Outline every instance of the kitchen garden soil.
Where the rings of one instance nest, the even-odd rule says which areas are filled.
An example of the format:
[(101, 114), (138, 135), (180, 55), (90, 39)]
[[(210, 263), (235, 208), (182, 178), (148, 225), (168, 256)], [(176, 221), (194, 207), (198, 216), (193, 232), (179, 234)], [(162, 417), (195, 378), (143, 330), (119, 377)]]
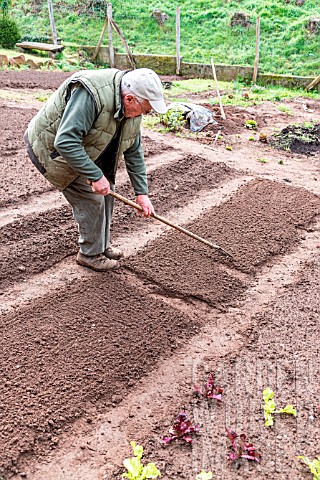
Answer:
[[(247, 140), (251, 133), (244, 127), (245, 119), (255, 119), (269, 140), (276, 126), (280, 131), (290, 124), (290, 115), (275, 109), (271, 102), (248, 108), (227, 108), (222, 139), (215, 144), (209, 129), (195, 140), (142, 130), (151, 197), (157, 212), (229, 251), (229, 257), (173, 230), (160, 229), (154, 220), (143, 220), (127, 207), (117, 203), (113, 225), (113, 242), (124, 246), (125, 256), (119, 270), (105, 274), (95, 273), (74, 264), (78, 233), (69, 207), (33, 167), (25, 152), (23, 142), (25, 128), (40, 106), (36, 91), (52, 91), (69, 75), (62, 72), (0, 72), (0, 126), (2, 134), (0, 158), (3, 169), (0, 199), (0, 330), (0, 474), (4, 479), (89, 480), (121, 479), (124, 458), (131, 456), (129, 441), (134, 440), (145, 447), (145, 462), (155, 461), (165, 480), (194, 479), (201, 469), (212, 470), (214, 480), (250, 479), (307, 480), (311, 476), (296, 456), (305, 455), (312, 459), (320, 455), (319, 270), (320, 221), (319, 152), (295, 152), (276, 150), (268, 143)], [(246, 434), (263, 456), (260, 465), (242, 461), (235, 466), (227, 460), (226, 426)], [(180, 440), (165, 447), (160, 442), (183, 407), (202, 428), (190, 446)], [(297, 409), (297, 417), (278, 415), (273, 428), (264, 427), (261, 393), (266, 386), (274, 390), (277, 405), (293, 404)], [(192, 388), (205, 382), (212, 371), (225, 392), (221, 403), (197, 397)], [(300, 98), (289, 104), (299, 122), (319, 121), (320, 103), (315, 101), (305, 109)], [(123, 165), (118, 173), (117, 192), (133, 198)], [(12, 100), (15, 92), (28, 92), (29, 101)], [(132, 253), (133, 242), (137, 242), (137, 251)], [(202, 93), (197, 100), (206, 101)]]

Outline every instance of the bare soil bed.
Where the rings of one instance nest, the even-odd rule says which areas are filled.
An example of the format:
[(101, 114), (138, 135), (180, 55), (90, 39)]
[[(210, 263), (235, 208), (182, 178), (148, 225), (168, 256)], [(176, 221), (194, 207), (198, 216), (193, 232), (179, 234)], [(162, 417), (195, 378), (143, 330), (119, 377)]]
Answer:
[[(320, 455), (319, 270), (320, 220), (319, 153), (314, 150), (308, 155), (274, 149), (268, 144), (249, 140), (244, 120), (253, 117), (268, 136), (290, 124), (290, 115), (276, 110), (271, 103), (245, 109), (228, 107), (224, 124), (223, 140), (214, 144), (214, 131), (208, 130), (193, 140), (143, 130), (143, 139), (151, 197), (157, 212), (229, 251), (230, 257), (182, 235), (136, 216), (129, 208), (117, 203), (113, 222), (113, 241), (123, 246), (126, 255), (119, 270), (106, 274), (93, 273), (73, 264), (77, 246), (77, 230), (69, 207), (33, 167), (24, 150), (23, 132), (40, 105), (38, 101), (0, 101), (0, 125), (2, 136), (0, 159), (3, 169), (0, 202), (0, 476), (5, 480), (26, 478), (32, 480), (121, 480), (124, 458), (131, 456), (129, 441), (134, 440), (145, 446), (145, 462), (155, 461), (165, 480), (194, 479), (202, 468), (212, 471), (216, 480), (248, 479), (309, 480), (310, 474), (296, 457), (302, 454), (312, 458)], [(0, 88), (21, 91), (54, 90), (70, 74), (29, 72), (0, 72)], [(227, 460), (226, 426), (247, 435), (263, 456), (260, 464), (241, 461), (236, 465)], [(202, 428), (190, 445), (178, 440), (165, 447), (160, 442), (183, 407)], [(277, 405), (293, 404), (297, 409), (297, 418), (278, 414), (273, 428), (265, 428), (262, 409), (262, 390), (268, 386), (274, 390)], [(192, 386), (204, 383), (212, 371), (225, 392), (221, 403), (197, 397)], [(298, 122), (319, 121), (320, 103), (315, 100), (309, 112), (298, 102), (289, 103)], [(118, 176), (117, 191), (130, 198), (134, 196), (122, 165)], [(267, 156), (265, 164), (257, 160)]]
[[(169, 234), (164, 238), (155, 241), (140, 255), (133, 258), (129, 264), (135, 273), (148, 279), (162, 290), (185, 299), (194, 298), (204, 301), (211, 306), (218, 308), (228, 302), (234, 297), (238, 299), (241, 291), (260, 266), (282, 252), (288, 253), (292, 247), (301, 237), (301, 231), (309, 227), (315, 217), (320, 211), (320, 198), (308, 192), (265, 180), (255, 180), (238, 191), (229, 201), (218, 207), (214, 208), (188, 226), (190, 230), (207, 239), (218, 244), (233, 256), (224, 256), (220, 251), (212, 252), (205, 246), (194, 245), (187, 237), (183, 237), (175, 232)], [(248, 275), (239, 277), (238, 270)], [(221, 265), (228, 265), (228, 270), (224, 269)]]

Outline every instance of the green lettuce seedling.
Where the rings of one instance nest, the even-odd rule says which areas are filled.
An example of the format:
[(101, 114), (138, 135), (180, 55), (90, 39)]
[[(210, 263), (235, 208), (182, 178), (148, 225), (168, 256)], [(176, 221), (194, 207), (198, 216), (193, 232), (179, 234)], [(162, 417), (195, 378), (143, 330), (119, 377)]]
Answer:
[(264, 411), (265, 426), (271, 426), (274, 424), (273, 415), (275, 414), (284, 413), (291, 414), (296, 417), (297, 413), (295, 408), (291, 405), (287, 405), (287, 406), (276, 411), (276, 407), (274, 399), (274, 392), (268, 387), (263, 391), (264, 407), (263, 405)]
[(133, 449), (134, 457), (125, 459), (123, 463), (128, 472), (122, 475), (122, 479), (137, 480), (154, 479), (160, 477), (161, 475), (160, 471), (156, 467), (155, 463), (150, 463), (145, 466), (141, 463), (141, 459), (143, 455), (143, 446), (138, 445), (134, 441), (130, 442)]
[(275, 413), (276, 409), (275, 402), (273, 398), (274, 396), (274, 392), (268, 387), (263, 391), (264, 407), (264, 412), (265, 426), (272, 426), (274, 422), (273, 421), (273, 414)]
[(309, 467), (310, 471), (313, 475), (313, 480), (320, 480), (320, 456), (312, 461), (310, 460), (306, 457), (302, 456), (298, 456), (298, 458), (303, 460), (305, 464)]
[(297, 413), (295, 408), (291, 405), (287, 405), (287, 406), (276, 411), (275, 413), (284, 413), (294, 415), (292, 416), (296, 417)]
[(257, 122), (255, 120), (251, 119), (245, 121), (245, 125), (244, 126), (249, 129), (256, 130), (257, 128)]
[(204, 470), (200, 470), (202, 471), (195, 477), (195, 480), (211, 480), (213, 477), (212, 471), (206, 472)]

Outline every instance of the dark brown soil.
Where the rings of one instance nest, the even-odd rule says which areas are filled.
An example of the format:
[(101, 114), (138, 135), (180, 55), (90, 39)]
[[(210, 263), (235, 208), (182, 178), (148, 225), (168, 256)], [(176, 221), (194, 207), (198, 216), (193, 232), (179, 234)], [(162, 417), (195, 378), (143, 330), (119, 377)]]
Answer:
[(320, 124), (317, 124), (311, 127), (291, 125), (285, 128), (279, 133), (272, 136), (270, 140), (270, 143), (273, 147), (305, 155), (316, 155), (318, 151), (320, 155)]
[(2, 133), (2, 139), (0, 147), (0, 159), (3, 171), (5, 174), (1, 176), (0, 183), (0, 207), (11, 204), (11, 206), (33, 194), (51, 190), (54, 189), (35, 169), (26, 153), (23, 138), (24, 133), (30, 120), (37, 113), (37, 109), (29, 108), (8, 107), (4, 103), (0, 103), (0, 130)]
[[(204, 188), (208, 190), (218, 188), (221, 183), (232, 177), (236, 177), (239, 173), (221, 162), (213, 163), (206, 159), (197, 155), (190, 154), (180, 158), (178, 160), (163, 168), (159, 168), (155, 172), (148, 175), (148, 180), (150, 193), (150, 197), (154, 205), (157, 214), (165, 216), (170, 210), (184, 207), (186, 198), (190, 199), (198, 194), (200, 190)], [(130, 208), (122, 206), (121, 209), (118, 205), (114, 223), (114, 234), (120, 234), (124, 231), (135, 231), (138, 225), (142, 225), (144, 220), (137, 217), (136, 212)], [(131, 185), (127, 182), (125, 186), (119, 188), (119, 193), (127, 197), (131, 198), (133, 193)]]
[(247, 120), (253, 120), (256, 122), (259, 129), (263, 128), (266, 124), (266, 121), (263, 115), (262, 115), (257, 112), (252, 113), (248, 113), (247, 109), (243, 107), (236, 107), (226, 106), (224, 107), (226, 119), (222, 119), (220, 108), (217, 106), (213, 106), (209, 104), (201, 104), (213, 112), (215, 116), (215, 119), (218, 123), (218, 125), (213, 124), (206, 127), (203, 131), (206, 135), (203, 136), (209, 138), (216, 135), (217, 131), (221, 129), (222, 135), (232, 135), (244, 132), (246, 129), (245, 125)]
[[(19, 454), (29, 452), (35, 455), (41, 455), (57, 445), (59, 436), (69, 423), (86, 414), (92, 402), (96, 407), (103, 409), (119, 403), (140, 378), (148, 373), (150, 368), (175, 349), (180, 342), (198, 331), (199, 325), (194, 325), (189, 318), (175, 312), (163, 303), (146, 297), (136, 288), (132, 288), (121, 274), (113, 273), (107, 276), (93, 273), (87, 281), (76, 282), (73, 286), (49, 298), (34, 302), (30, 307), (1, 319), (0, 352), (2, 369), (0, 389), (1, 419), (0, 468), (14, 473)], [(128, 354), (128, 345), (132, 350)]]
[[(206, 239), (219, 245), (232, 255), (231, 259), (177, 232), (170, 233), (164, 238), (158, 239), (148, 246), (144, 253), (131, 260), (128, 264), (137, 274), (157, 284), (161, 291), (184, 298), (193, 297), (204, 301), (217, 308), (236, 297), (242, 292), (250, 278), (239, 280), (238, 270), (250, 275), (255, 273), (260, 266), (276, 255), (289, 252), (302, 236), (302, 229), (306, 229), (320, 212), (320, 198), (302, 189), (288, 187), (275, 182), (263, 180), (255, 180), (240, 190), (226, 203), (213, 209), (188, 226), (189, 230)], [(221, 264), (227, 265), (231, 269), (225, 272)]]
[[(312, 262), (303, 266), (304, 272), (300, 274), (296, 284), (286, 289), (266, 312), (255, 316), (254, 329), (245, 332), (243, 349), (237, 354), (220, 358), (208, 356), (205, 362), (198, 364), (194, 382), (190, 382), (190, 393), (194, 383), (200, 385), (206, 381), (210, 372), (215, 372), (218, 382), (224, 389), (223, 402), (220, 406), (215, 400), (197, 399), (196, 393), (187, 405), (189, 417), (201, 424), (201, 434), (194, 436), (192, 447), (181, 442), (174, 442), (164, 448), (159, 447), (159, 440), (168, 433), (170, 423), (179, 411), (172, 411), (172, 419), (154, 424), (149, 441), (145, 440), (147, 458), (155, 461), (165, 479), (193, 479), (202, 468), (213, 472), (215, 478), (223, 480), (253, 479), (257, 480), (274, 479), (306, 480), (312, 477), (296, 456), (304, 455), (314, 460), (319, 454), (319, 437), (315, 438), (314, 433), (320, 430), (319, 398), (320, 394), (318, 379), (320, 374), (319, 356), (320, 352), (319, 341), (320, 329), (319, 320), (320, 312), (319, 308), (320, 256)], [(233, 429), (239, 434), (244, 432), (262, 454), (261, 464), (249, 463), (244, 460), (233, 466), (226, 458), (229, 443), (226, 437), (225, 427)], [(298, 411), (298, 420), (290, 415), (276, 415), (273, 427), (264, 427), (262, 392), (267, 386), (274, 391), (276, 404), (279, 408), (292, 403)], [(120, 476), (115, 473), (112, 478), (116, 479)]]
[[(27, 279), (31, 275), (45, 270), (64, 258), (77, 252), (77, 233), (76, 226), (72, 218), (71, 210), (67, 205), (36, 216), (32, 215), (0, 228), (0, 235), (3, 241), (0, 245), (0, 268), (1, 272), (0, 285), (3, 288), (15, 282)], [(149, 183), (157, 213), (163, 215), (170, 210), (184, 206), (186, 194), (190, 198), (195, 196), (200, 188), (204, 186), (209, 189), (217, 188), (221, 182), (228, 178), (236, 176), (237, 172), (222, 163), (213, 164), (209, 161), (198, 156), (189, 155), (168, 166), (159, 168), (156, 174), (149, 174)], [(116, 203), (113, 227), (113, 239), (115, 240), (124, 233), (137, 231), (137, 229), (145, 228), (145, 219), (141, 219), (132, 208)], [(128, 181), (127, 184), (119, 188), (119, 193), (131, 198), (134, 193)], [(154, 147), (159, 143), (148, 142)], [(41, 175), (36, 170), (35, 174), (41, 179)], [(23, 237), (20, 232), (24, 231)]]
[(29, 89), (56, 90), (62, 83), (65, 80), (72, 74), (72, 72), (40, 71), (32, 71), (28, 72), (22, 71), (0, 71), (0, 82), (1, 88), (25, 89)]
[(142, 135), (142, 142), (145, 159), (152, 155), (159, 154), (159, 152), (164, 151), (171, 150), (173, 147), (164, 142), (158, 141), (154, 141), (156, 140), (152, 139), (147, 135)]
[[(36, 216), (32, 215), (28, 217), (5, 226), (0, 231), (0, 236), (2, 240), (0, 247), (0, 268), (1, 272), (0, 285), (0, 289), (19, 281), (25, 280), (32, 275), (43, 271), (70, 255), (76, 253), (77, 249), (77, 229), (72, 217), (71, 210), (67, 205), (57, 210), (53, 210)], [(20, 232), (24, 232), (23, 236)]]

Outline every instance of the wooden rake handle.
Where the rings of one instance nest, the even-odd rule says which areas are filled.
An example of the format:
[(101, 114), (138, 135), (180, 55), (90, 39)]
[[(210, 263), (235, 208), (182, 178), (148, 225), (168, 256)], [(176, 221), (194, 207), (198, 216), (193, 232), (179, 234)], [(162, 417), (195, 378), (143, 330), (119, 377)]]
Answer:
[[(172, 227), (181, 232), (196, 240), (201, 242), (206, 245), (212, 248), (219, 250), (225, 254), (231, 257), (232, 256), (218, 245), (210, 242), (199, 236), (180, 226), (174, 223), (163, 217), (156, 214), (151, 214), (151, 218), (152, 217), (169, 226)], [(143, 211), (142, 207), (136, 203), (117, 193), (110, 191), (109, 195), (126, 204), (136, 209), (136, 210)]]

